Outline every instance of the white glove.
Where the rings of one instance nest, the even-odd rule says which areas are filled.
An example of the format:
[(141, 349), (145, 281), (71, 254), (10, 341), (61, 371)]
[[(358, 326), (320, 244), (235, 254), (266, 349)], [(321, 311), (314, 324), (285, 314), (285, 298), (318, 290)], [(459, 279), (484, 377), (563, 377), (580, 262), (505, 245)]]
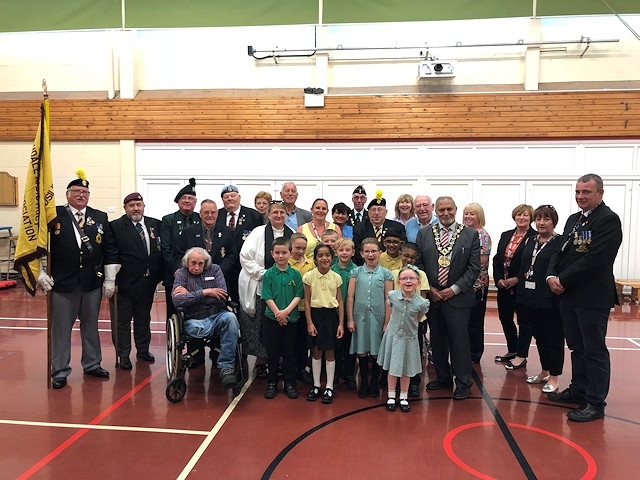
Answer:
[(47, 292), (51, 291), (53, 286), (54, 286), (54, 282), (53, 278), (46, 273), (46, 271), (41, 269), (39, 275), (37, 283), (37, 286), (40, 286), (43, 290), (43, 291)]
[(108, 264), (104, 266), (105, 278), (103, 284), (103, 296), (107, 298), (111, 298), (115, 291), (115, 282), (117, 274), (121, 268), (121, 264)]

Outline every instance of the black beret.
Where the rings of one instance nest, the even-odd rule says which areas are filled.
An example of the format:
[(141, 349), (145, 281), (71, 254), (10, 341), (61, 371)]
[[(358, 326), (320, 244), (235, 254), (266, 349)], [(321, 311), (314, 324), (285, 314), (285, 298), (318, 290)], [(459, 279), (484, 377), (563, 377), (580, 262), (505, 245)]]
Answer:
[(196, 196), (196, 193), (195, 188), (196, 182), (195, 178), (190, 178), (189, 180), (189, 184), (183, 187), (178, 193), (174, 199), (174, 202), (177, 203), (182, 196), (186, 194)]

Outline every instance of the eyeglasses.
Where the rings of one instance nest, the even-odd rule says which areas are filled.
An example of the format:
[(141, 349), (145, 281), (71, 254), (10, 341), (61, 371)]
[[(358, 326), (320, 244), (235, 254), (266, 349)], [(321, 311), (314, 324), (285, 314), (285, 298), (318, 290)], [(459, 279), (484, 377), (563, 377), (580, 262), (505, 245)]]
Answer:
[(400, 240), (384, 239), (384, 243), (391, 244), (400, 244), (401, 242)]
[(366, 255), (373, 254), (375, 254), (381, 251), (379, 250), (364, 250), (362, 253)]
[(555, 211), (555, 209), (552, 205), (546, 204), (548, 205), (540, 205), (537, 210), (541, 209), (542, 208), (548, 208), (553, 211)]
[(397, 279), (399, 280), (397, 281), (408, 283), (418, 282), (419, 280), (418, 278), (412, 277), (402, 277)]
[(89, 195), (90, 193), (90, 191), (89, 190), (79, 189), (70, 189), (69, 191), (75, 195)]
[(269, 202), (271, 206), (272, 205), (279, 204), (284, 204), (284, 201), (280, 200), (273, 200)]

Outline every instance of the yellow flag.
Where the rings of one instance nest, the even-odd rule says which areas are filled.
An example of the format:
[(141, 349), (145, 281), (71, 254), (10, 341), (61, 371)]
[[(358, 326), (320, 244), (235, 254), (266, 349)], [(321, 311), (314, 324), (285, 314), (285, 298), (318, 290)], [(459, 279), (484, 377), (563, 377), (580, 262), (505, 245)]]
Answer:
[(32, 150), (30, 162), (27, 173), (21, 219), (20, 230), (15, 253), (14, 268), (21, 276), (29, 293), (33, 296), (35, 293), (39, 271), (40, 258), (47, 255), (48, 247), (48, 230), (56, 221), (56, 208), (51, 167), (50, 150), (50, 131), (49, 100), (45, 99), (41, 107), (41, 119)]

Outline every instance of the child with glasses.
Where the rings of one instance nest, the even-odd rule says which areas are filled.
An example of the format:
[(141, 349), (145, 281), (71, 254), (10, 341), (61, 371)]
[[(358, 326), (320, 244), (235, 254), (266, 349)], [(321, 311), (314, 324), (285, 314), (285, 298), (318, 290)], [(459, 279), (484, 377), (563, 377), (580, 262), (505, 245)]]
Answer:
[[(378, 397), (380, 393), (379, 380), (380, 369), (376, 360), (382, 337), (384, 321), (387, 307), (385, 301), (389, 292), (393, 287), (393, 275), (389, 270), (379, 265), (379, 260), (381, 253), (380, 245), (375, 237), (367, 237), (361, 243), (361, 255), (365, 264), (351, 270), (347, 298), (347, 305), (348, 329), (352, 334), (350, 353), (358, 355), (360, 385), (357, 396), (361, 398), (372, 397)], [(371, 384), (368, 380), (369, 355), (373, 358)]]
[(420, 295), (420, 279), (419, 270), (412, 264), (401, 268), (398, 275), (400, 290), (392, 290), (387, 297), (387, 305), (391, 307), (387, 311), (383, 328), (384, 332), (378, 355), (378, 363), (383, 369), (388, 371), (388, 398), (386, 406), (387, 411), (394, 411), (396, 407), (396, 386), (399, 378), (400, 384), (400, 408), (402, 412), (409, 412), (408, 393), (410, 378), (422, 372), (422, 366), (419, 345), (417, 341), (419, 320), (427, 313), (429, 306), (429, 301)]

